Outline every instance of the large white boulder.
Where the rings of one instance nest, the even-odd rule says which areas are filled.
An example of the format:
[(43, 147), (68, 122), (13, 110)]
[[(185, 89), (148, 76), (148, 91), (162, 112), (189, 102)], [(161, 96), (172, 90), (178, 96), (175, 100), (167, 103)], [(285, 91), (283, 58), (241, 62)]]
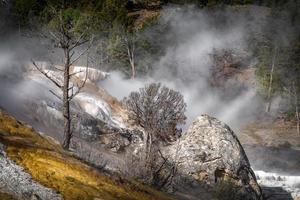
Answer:
[(262, 199), (261, 191), (244, 150), (235, 134), (227, 125), (216, 119), (207, 115), (200, 115), (193, 123), (186, 133), (180, 138), (176, 144), (170, 146), (165, 149), (165, 156), (171, 159), (177, 166), (178, 172), (177, 179), (180, 182), (181, 177), (192, 180), (213, 188), (218, 186), (222, 183), (227, 183), (232, 184), (232, 187), (238, 189), (237, 193), (242, 199), (257, 200)]

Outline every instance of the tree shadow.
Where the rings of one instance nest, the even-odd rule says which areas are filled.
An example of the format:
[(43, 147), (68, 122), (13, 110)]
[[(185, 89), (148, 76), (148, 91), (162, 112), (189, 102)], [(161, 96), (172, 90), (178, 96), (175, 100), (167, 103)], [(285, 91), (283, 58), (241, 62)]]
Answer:
[(251, 164), (253, 168), (258, 169), (265, 171), (270, 171), (280, 173), (287, 173), (295, 175), (300, 175), (300, 150), (293, 149), (288, 147), (274, 147), (260, 146), (248, 145), (244, 145), (244, 148), (246, 152)]
[(284, 188), (280, 187), (268, 187), (262, 186), (263, 196), (264, 200), (293, 200), (293, 198), (290, 192), (286, 191)]

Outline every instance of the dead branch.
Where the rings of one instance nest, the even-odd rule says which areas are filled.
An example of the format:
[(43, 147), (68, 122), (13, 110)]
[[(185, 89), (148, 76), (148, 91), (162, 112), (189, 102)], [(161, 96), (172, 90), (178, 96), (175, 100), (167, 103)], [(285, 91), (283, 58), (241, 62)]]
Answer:
[(57, 70), (63, 72), (64, 70), (59, 68), (55, 66), (52, 66)]
[(80, 70), (79, 72), (76, 72), (69, 74), (69, 77), (71, 77), (77, 74), (84, 72), (85, 71)]
[(52, 36), (54, 40), (59, 41), (60, 41), (59, 37), (55, 35), (52, 31), (49, 31), (50, 35)]
[(88, 62), (87, 60), (86, 72), (85, 76), (86, 75), (84, 80), (82, 84), (80, 85), (75, 93), (74, 94), (72, 90), (72, 94), (69, 98), (69, 101), (71, 101), (74, 97), (80, 93), (82, 89), (85, 85), (88, 78), (88, 73), (89, 65), (88, 67)]
[(54, 92), (55, 91), (49, 90), (50, 94), (51, 93), (60, 100), (62, 101), (61, 97)]
[(87, 48), (80, 53), (71, 63), (70, 61), (70, 67), (72, 65), (79, 60), (81, 56), (85, 54), (91, 47), (93, 42), (93, 36), (92, 39), (91, 38), (90, 43)]
[(31, 60), (36, 69), (41, 73), (49, 80), (53, 83), (60, 89), (62, 89), (62, 86), (56, 81), (48, 75), (49, 71), (47, 72), (46, 72), (39, 68), (35, 62), (35, 60), (34, 62), (31, 58)]
[(71, 50), (87, 42), (89, 41), (87, 40), (81, 41), (83, 38), (86, 32), (87, 31), (84, 31), (73, 44), (70, 48), (70, 50)]

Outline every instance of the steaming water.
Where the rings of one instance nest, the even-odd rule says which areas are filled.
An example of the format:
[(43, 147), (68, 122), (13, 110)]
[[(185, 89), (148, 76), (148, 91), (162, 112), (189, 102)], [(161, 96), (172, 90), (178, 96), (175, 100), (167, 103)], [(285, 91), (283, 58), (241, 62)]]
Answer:
[(290, 192), (293, 197), (293, 198), (300, 197), (300, 174), (299, 176), (291, 175), (287, 175), (276, 173), (267, 172), (259, 170), (257, 171), (255, 171), (258, 183), (262, 186), (273, 187), (280, 187), (287, 191), (288, 192)]

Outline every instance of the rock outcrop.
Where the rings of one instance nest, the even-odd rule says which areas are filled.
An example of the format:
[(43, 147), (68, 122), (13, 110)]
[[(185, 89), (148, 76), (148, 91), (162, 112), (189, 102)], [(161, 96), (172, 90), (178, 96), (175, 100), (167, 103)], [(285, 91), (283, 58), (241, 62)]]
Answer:
[(164, 152), (165, 156), (170, 158), (175, 163), (177, 163), (178, 173), (176, 179), (179, 183), (183, 180), (187, 180), (198, 182), (203, 186), (207, 186), (212, 188), (221, 187), (223, 183), (235, 189), (236, 194), (235, 199), (241, 199), (258, 200), (262, 199), (261, 190), (257, 182), (247, 157), (238, 139), (231, 129), (225, 124), (218, 120), (207, 115), (202, 115), (196, 119), (188, 130), (180, 139), (177, 143), (166, 148)]

